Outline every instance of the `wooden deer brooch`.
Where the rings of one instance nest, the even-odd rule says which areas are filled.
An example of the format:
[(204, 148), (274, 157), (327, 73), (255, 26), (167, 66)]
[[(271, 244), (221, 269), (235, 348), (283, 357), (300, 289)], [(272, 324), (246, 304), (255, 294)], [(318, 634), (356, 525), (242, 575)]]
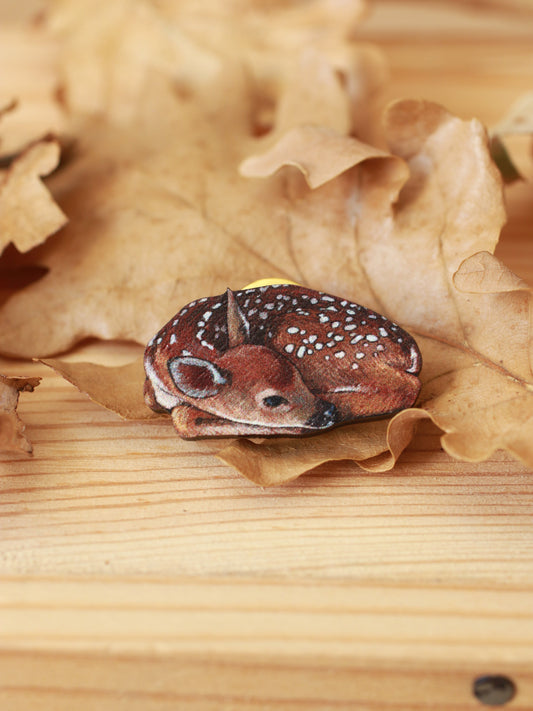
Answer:
[(273, 284), (200, 299), (188, 304), (150, 340), (145, 352), (145, 400), (153, 410), (170, 412), (179, 435), (185, 438), (244, 435), (255, 436), (312, 434), (340, 425), (392, 414), (414, 404), (420, 389), (421, 355), (413, 338), (393, 322), (368, 309), (344, 299), (292, 284)]

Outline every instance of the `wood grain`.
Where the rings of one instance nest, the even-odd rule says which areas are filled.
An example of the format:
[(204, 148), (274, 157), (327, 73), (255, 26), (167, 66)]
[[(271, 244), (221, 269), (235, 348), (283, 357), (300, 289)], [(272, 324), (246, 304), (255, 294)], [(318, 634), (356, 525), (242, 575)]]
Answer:
[[(209, 443), (179, 441), (169, 421), (127, 422), (95, 405), (42, 364), (0, 361), (1, 373), (44, 376), (35, 393), (21, 395), (20, 412), (34, 446), (33, 458), (11, 455), (0, 458), (0, 711), (110, 711), (319, 710), (396, 711), (480, 709), (470, 689), (474, 678), (487, 673), (508, 673), (518, 687), (509, 709), (533, 710), (533, 476), (524, 466), (500, 452), (484, 463), (457, 463), (440, 450), (438, 430), (424, 424), (392, 473), (372, 476), (347, 462), (324, 466), (286, 486), (262, 491), (213, 457)], [(493, 12), (480, 29), (472, 12), (451, 3), (446, 23), (438, 25), (446, 6), (420, 3), (381, 3), (363, 35), (383, 47), (391, 64), (391, 79), (383, 100), (415, 95), (438, 100), (463, 117), (477, 116), (492, 126), (516, 97), (533, 83), (533, 48), (522, 13), (517, 27), (516, 14)], [(531, 182), (507, 190), (509, 220), (496, 253), (519, 274), (533, 283)], [(138, 350), (126, 344), (88, 344), (75, 355), (108, 363), (127, 362)], [(530, 140), (509, 143), (524, 173), (531, 176)], [(415, 5), (422, 8), (410, 24), (397, 19)]]
[[(506, 585), (506, 590), (458, 589), (445, 585), (429, 586), (353, 585), (347, 582), (254, 580), (249, 578), (109, 581), (101, 579), (59, 581), (28, 579), (22, 591), (19, 580), (4, 581), (0, 618), (6, 639), (11, 643), (10, 655), (0, 655), (0, 668), (6, 680), (3, 697), (14, 705), (1, 708), (18, 709), (18, 700), (40, 699), (51, 708), (146, 709), (303, 709), (464, 709), (477, 707), (469, 692), (472, 678), (493, 668), (513, 674), (523, 701), (513, 707), (526, 710), (533, 691), (533, 647), (526, 642), (532, 631), (531, 608), (521, 589)], [(521, 660), (515, 659), (518, 646), (521, 650)], [(493, 640), (499, 641), (494, 655)]]

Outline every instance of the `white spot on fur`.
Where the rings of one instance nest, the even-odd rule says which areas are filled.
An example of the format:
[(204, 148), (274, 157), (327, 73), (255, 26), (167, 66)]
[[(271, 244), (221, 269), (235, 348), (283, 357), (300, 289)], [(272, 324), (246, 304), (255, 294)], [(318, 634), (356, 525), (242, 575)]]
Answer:
[[(340, 386), (335, 387), (332, 392), (336, 393), (347, 392), (360, 392), (366, 389), (361, 383), (356, 385)], [(352, 368), (355, 364), (352, 364)]]

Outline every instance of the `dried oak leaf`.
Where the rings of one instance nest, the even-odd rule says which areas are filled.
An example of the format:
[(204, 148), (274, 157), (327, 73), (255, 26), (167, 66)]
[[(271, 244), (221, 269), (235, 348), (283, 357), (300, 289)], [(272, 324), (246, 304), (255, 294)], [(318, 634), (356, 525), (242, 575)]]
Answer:
[[(185, 96), (163, 77), (154, 77), (146, 94), (146, 102), (132, 124), (118, 127), (105, 121), (90, 121), (79, 140), (78, 155), (51, 182), (56, 198), (69, 217), (68, 226), (33, 254), (34, 261), (50, 271), (39, 281), (14, 295), (0, 312), (1, 351), (7, 354), (28, 357), (46, 356), (67, 350), (79, 340), (90, 336), (147, 342), (159, 325), (169, 319), (181, 305), (204, 294), (222, 293), (228, 285), (237, 288), (268, 273), (329, 287), (333, 294), (348, 281), (337, 270), (338, 254), (328, 237), (335, 230), (338, 248), (352, 249), (352, 228), (346, 220), (345, 207), (351, 188), (350, 179), (341, 177), (336, 185), (324, 185), (319, 195), (310, 194), (298, 174), (291, 188), (283, 176), (273, 181), (251, 181), (239, 175), (238, 165), (256, 146), (265, 143), (255, 138), (250, 118), (257, 104), (247, 76), (234, 66), (222, 71), (213, 85)], [(307, 99), (311, 119), (315, 110), (323, 123), (346, 127), (351, 104), (339, 90), (339, 79), (324, 57), (306, 55), (300, 70), (303, 75), (311, 68), (321, 75), (314, 103)], [(307, 254), (310, 228), (319, 236), (323, 265), (331, 267), (325, 284), (315, 254)], [(359, 143), (351, 157), (352, 164), (383, 153)], [(291, 102), (280, 99), (284, 125), (291, 127)], [(304, 90), (300, 75), (286, 90), (293, 98)], [(328, 242), (329, 262), (325, 263)]]
[[(367, 284), (360, 300), (401, 323), (416, 336), (423, 353), (422, 390), (420, 402), (421, 410), (446, 432), (441, 443), (456, 458), (482, 460), (501, 447), (533, 466), (533, 417), (529, 293), (487, 250), (494, 250), (504, 218), (501, 182), (489, 155), (486, 134), (477, 121), (461, 122), (436, 105), (416, 102), (401, 102), (388, 111), (387, 133), (392, 152), (406, 161), (411, 173), (396, 195), (383, 195), (387, 183), (379, 173), (383, 166), (374, 161), (361, 165), (354, 234), (359, 258), (352, 265)], [(223, 460), (240, 467), (246, 466), (258, 483), (268, 484), (287, 461), (295, 462), (294, 443), (280, 440), (260, 448), (239, 440), (218, 453)], [(280, 145), (242, 164), (247, 174), (268, 175), (283, 165), (299, 165), (311, 184), (314, 177), (307, 156), (295, 140), (293, 151), (276, 160)], [(316, 446), (316, 463), (340, 457), (341, 443), (321, 436)], [(412, 421), (413, 411), (404, 411), (393, 418), (388, 425), (388, 434)], [(330, 434), (348, 443), (351, 427)], [(309, 468), (313, 454), (306, 450), (304, 467)]]
[(505, 115), (492, 130), (492, 133), (499, 135), (526, 134), (533, 134), (533, 91), (524, 94), (518, 98)]
[(342, 79), (351, 104), (351, 118), (355, 126), (366, 122), (370, 96), (385, 79), (385, 62), (380, 51), (373, 46), (354, 42), (355, 29), (366, 12), (366, 3), (362, 0), (280, 0), (275, 3), (264, 3), (253, 0), (204, 0), (201, 5), (181, 0), (116, 0), (112, 3), (102, 0), (54, 0), (49, 9), (49, 26), (58, 38), (61, 56), (60, 68), (66, 99), (71, 112), (100, 113), (117, 122), (128, 122), (145, 100), (145, 93), (154, 71), (168, 76), (179, 85), (200, 87), (211, 85), (218, 75), (221, 62), (241, 64), (251, 79), (259, 106), (255, 116), (257, 131), (266, 130), (272, 120), (275, 103), (301, 52), (310, 47), (326, 58)]
[(501, 172), (506, 184), (522, 179), (522, 175), (514, 163), (512, 157), (505, 144), (503, 137), (508, 136), (528, 136), (533, 135), (533, 91), (524, 94), (513, 104), (505, 115), (491, 131), (491, 146), (493, 157)]
[(68, 219), (58, 206), (40, 178), (47, 175), (55, 169), (59, 161), (59, 146), (55, 140), (42, 140), (31, 145), (14, 160), (6, 171), (0, 171), (0, 254), (10, 242), (21, 252), (25, 252), (40, 244), (65, 224)]
[(15, 103), (16, 107), (2, 118), (2, 136), (0, 146), (0, 154), (4, 156), (13, 156), (29, 144), (42, 136), (53, 133), (57, 135), (64, 132), (67, 125), (67, 117), (56, 97), (57, 83), (57, 42), (40, 24), (31, 22), (24, 24), (1, 20), (0, 25), (0, 105)]
[(125, 365), (113, 366), (106, 366), (101, 364), (83, 361), (69, 362), (56, 359), (42, 359), (42, 362), (52, 368), (81, 391), (86, 393), (96, 402), (106, 408), (118, 413), (126, 419), (141, 420), (155, 419), (161, 416), (146, 407), (142, 394), (144, 379), (143, 357)]
[(16, 412), (20, 392), (27, 391), (31, 393), (40, 381), (39, 377), (28, 378), (18, 377), (11, 377), (0, 375), (0, 452), (18, 452), (31, 453), (32, 447), (24, 432), (25, 427)]
[(440, 377), (443, 382), (439, 385), (437, 381), (431, 382), (432, 398), (425, 406), (446, 433), (442, 439), (443, 447), (453, 456), (471, 461), (482, 461), (499, 449), (508, 450), (529, 466), (533, 466), (533, 313), (532, 289), (488, 252), (481, 252), (465, 260), (454, 275), (454, 284), (467, 305), (470, 318), (465, 325), (465, 339), (457, 354), (451, 354), (452, 362), (461, 358), (461, 365), (452, 373), (443, 373)]

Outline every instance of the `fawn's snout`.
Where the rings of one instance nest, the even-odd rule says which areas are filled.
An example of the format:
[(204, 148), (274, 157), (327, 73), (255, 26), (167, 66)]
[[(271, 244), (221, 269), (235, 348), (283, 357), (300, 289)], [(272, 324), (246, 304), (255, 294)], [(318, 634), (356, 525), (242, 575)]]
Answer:
[(305, 422), (305, 426), (314, 429), (321, 429), (330, 427), (336, 424), (340, 421), (340, 413), (334, 404), (323, 400), (319, 400), (315, 411), (311, 417)]

